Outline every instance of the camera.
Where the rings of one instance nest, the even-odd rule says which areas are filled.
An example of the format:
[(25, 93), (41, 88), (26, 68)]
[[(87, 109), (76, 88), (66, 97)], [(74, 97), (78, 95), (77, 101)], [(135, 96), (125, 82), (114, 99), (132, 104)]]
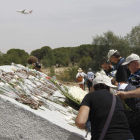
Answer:
[(37, 68), (41, 68), (41, 65), (37, 62), (36, 61), (36, 66)]

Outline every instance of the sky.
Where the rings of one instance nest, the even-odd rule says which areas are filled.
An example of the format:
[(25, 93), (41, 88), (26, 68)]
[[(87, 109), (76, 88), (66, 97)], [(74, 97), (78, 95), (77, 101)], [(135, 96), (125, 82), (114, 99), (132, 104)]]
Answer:
[[(0, 0), (0, 52), (5, 53), (10, 49), (16, 48), (24, 50), (30, 54), (34, 50), (39, 49), (44, 46), (48, 46), (52, 49), (62, 47), (74, 47), (79, 46), (83, 44), (91, 44), (94, 36), (99, 35), (99, 36), (108, 31), (112, 31), (116, 35), (120, 36), (124, 36), (132, 30), (132, 27), (139, 25), (140, 21), (140, 10), (139, 6), (140, 4), (140, 0)], [(33, 10), (32, 14), (25, 15), (15, 11), (20, 10), (24, 10), (28, 11)]]

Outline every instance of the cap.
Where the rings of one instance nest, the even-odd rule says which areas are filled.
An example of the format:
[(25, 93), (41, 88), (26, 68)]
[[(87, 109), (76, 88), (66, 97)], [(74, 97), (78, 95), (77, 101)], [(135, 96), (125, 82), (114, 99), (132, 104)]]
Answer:
[(133, 61), (138, 60), (140, 60), (140, 57), (136, 54), (133, 53), (126, 58), (126, 62), (125, 62), (121, 65), (126, 65)]
[(93, 69), (90, 68), (87, 70), (91, 71)]
[(108, 61), (109, 61), (111, 56), (116, 52), (118, 51), (113, 49), (111, 50), (109, 50), (107, 57), (108, 57)]
[(107, 86), (116, 88), (118, 86), (112, 85), (111, 80), (112, 79), (105, 75), (101, 75), (101, 74), (97, 76), (93, 81), (93, 85), (95, 85), (101, 83), (107, 85)]

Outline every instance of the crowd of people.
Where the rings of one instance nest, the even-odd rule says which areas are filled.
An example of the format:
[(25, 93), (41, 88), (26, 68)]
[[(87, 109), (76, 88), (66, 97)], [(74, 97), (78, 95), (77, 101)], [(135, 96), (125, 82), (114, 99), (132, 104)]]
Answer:
[[(91, 76), (93, 72), (89, 69), (87, 74), (84, 73), (84, 76), (87, 76), (90, 82), (88, 89), (89, 89), (89, 93), (85, 96), (81, 104), (75, 123), (79, 128), (83, 129), (87, 129), (86, 126), (87, 122), (91, 122), (91, 140), (110, 140), (108, 139), (117, 140), (140, 140), (140, 57), (136, 54), (133, 53), (126, 58), (122, 57), (119, 51), (112, 49), (107, 53), (107, 58), (103, 58), (101, 62), (101, 66), (105, 73), (106, 74), (99, 74), (94, 77)], [(111, 89), (115, 89), (116, 93), (112, 94)], [(77, 73), (76, 78), (79, 77)], [(115, 64), (116, 65), (112, 65), (112, 63)], [(92, 85), (92, 90), (90, 89)]]
[[(89, 93), (85, 96), (80, 106), (78, 114), (76, 118), (75, 123), (79, 128), (87, 130), (87, 123), (91, 122), (90, 123), (91, 127), (91, 140), (110, 140), (108, 139), (115, 140), (140, 140), (140, 57), (136, 54), (133, 53), (126, 58), (122, 57), (119, 51), (113, 49), (108, 51), (107, 58), (101, 59), (101, 67), (104, 73), (94, 74), (91, 68), (88, 69), (86, 74), (80, 67), (76, 76), (79, 87), (85, 90), (85, 82), (87, 85)], [(39, 63), (37, 58), (33, 56), (28, 58), (28, 64), (32, 64), (33, 68), (37, 70), (42, 72), (41, 67)], [(116, 65), (112, 65), (112, 63), (115, 64)]]

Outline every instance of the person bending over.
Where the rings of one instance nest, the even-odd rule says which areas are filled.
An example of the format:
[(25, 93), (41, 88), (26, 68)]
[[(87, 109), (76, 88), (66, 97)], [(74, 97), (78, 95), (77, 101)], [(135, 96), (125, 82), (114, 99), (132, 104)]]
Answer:
[(129, 125), (127, 121), (127, 119), (124, 113), (124, 108), (122, 103), (120, 99), (109, 92), (110, 91), (110, 87), (117, 87), (111, 84), (111, 78), (105, 75), (98, 75), (93, 81), (93, 83), (94, 91), (87, 94), (84, 98), (82, 102), (75, 122), (76, 126), (77, 126), (82, 129), (85, 129), (85, 125), (88, 119), (88, 117), (91, 123), (91, 140), (99, 140), (101, 133), (106, 121), (109, 114), (112, 103), (113, 95), (116, 99), (116, 104), (113, 116), (106, 132), (104, 138), (104, 140), (110, 140), (108, 139), (115, 140), (124, 140), (133, 139), (133, 136), (131, 132), (130, 131)]

